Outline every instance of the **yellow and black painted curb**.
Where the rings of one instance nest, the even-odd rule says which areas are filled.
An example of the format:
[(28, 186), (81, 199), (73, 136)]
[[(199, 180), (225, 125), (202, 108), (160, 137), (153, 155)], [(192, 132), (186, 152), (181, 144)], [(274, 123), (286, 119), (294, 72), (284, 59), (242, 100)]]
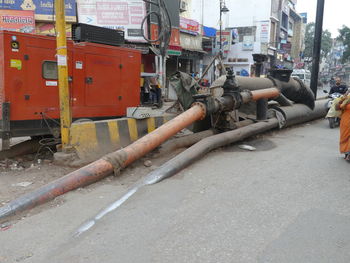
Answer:
[(174, 115), (167, 115), (159, 117), (153, 117), (145, 119), (141, 119), (125, 118), (108, 120), (77, 123), (73, 123), (71, 127), (71, 143), (79, 157), (81, 159), (85, 161), (91, 161), (113, 151), (115, 151), (130, 144), (159, 127), (174, 117)]

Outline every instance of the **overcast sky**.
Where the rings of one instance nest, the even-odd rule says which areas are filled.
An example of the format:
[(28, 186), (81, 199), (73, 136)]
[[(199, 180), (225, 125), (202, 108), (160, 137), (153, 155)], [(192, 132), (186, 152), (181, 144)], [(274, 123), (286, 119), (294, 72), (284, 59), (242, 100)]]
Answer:
[[(350, 27), (350, 0), (325, 0), (325, 6), (323, 28), (328, 30), (332, 33), (332, 37), (338, 37), (338, 31), (337, 29), (342, 27), (342, 25), (346, 25), (346, 26)], [(308, 13), (308, 22), (315, 21), (316, 8), (317, 4), (317, 0), (298, 0), (296, 8), (299, 13), (306, 12)]]

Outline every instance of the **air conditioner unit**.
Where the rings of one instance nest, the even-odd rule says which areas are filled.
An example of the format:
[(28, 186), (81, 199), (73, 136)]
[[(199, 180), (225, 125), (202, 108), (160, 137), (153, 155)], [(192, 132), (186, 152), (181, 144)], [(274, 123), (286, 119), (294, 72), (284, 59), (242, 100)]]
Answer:
[(188, 7), (187, 6), (187, 2), (184, 0), (180, 0), (180, 11), (182, 12), (187, 11)]

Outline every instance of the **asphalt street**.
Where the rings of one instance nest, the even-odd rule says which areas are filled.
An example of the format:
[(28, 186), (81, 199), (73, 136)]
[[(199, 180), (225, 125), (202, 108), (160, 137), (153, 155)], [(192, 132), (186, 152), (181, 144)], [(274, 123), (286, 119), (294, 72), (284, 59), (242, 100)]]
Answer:
[(111, 183), (88, 189), (82, 189), (65, 195), (62, 204), (25, 217), (6, 231), (0, 232), (0, 262), (63, 262), (88, 263), (103, 262), (107, 263), (124, 262), (260, 262), (268, 263), (296, 262), (301, 263), (350, 262), (350, 164), (344, 161), (338, 150), (339, 129), (328, 129), (326, 119), (279, 131), (274, 131), (243, 143), (256, 147), (255, 151), (242, 150), (235, 144), (213, 152), (173, 177), (158, 184), (143, 188), (116, 210), (102, 219), (89, 231), (78, 237), (71, 236), (81, 224), (107, 205), (122, 196), (130, 186), (118, 184), (118, 178), (114, 178)]

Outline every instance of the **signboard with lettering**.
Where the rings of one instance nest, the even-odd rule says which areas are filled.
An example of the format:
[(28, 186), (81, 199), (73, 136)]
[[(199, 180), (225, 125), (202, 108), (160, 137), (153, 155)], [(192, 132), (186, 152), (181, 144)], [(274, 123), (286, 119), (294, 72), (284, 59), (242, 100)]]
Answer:
[(33, 11), (29, 11), (7, 10), (0, 10), (0, 30), (5, 30), (21, 32), (28, 33), (34, 33), (35, 31), (35, 24), (34, 13)]
[[(230, 30), (223, 30), (221, 33), (221, 41), (222, 45), (223, 55), (227, 55), (229, 52), (231, 48), (232, 38), (232, 31)], [(216, 32), (217, 48), (221, 47), (220, 46), (220, 31), (218, 31)]]
[[(35, 28), (35, 30), (36, 34), (45, 35), (49, 35), (54, 36), (56, 35), (56, 31), (54, 23), (50, 23), (40, 22), (41, 23), (36, 23)], [(68, 37), (72, 37), (72, 30), (71, 24), (66, 24), (66, 36)]]
[(262, 22), (261, 24), (260, 41), (262, 43), (269, 43), (269, 22)]
[(245, 36), (243, 37), (243, 41), (242, 50), (245, 51), (253, 51), (254, 49), (254, 36)]
[[(34, 11), (36, 20), (47, 21), (54, 21), (54, 0), (0, 0), (0, 9), (17, 10)], [(65, 0), (65, 6), (66, 22), (76, 22), (76, 9), (75, 0)]]
[(286, 53), (290, 53), (292, 48), (292, 44), (290, 43), (284, 43), (286, 44), (281, 44), (281, 49), (285, 51)]
[[(126, 40), (134, 42), (146, 42), (142, 36), (141, 23), (146, 14), (145, 2), (142, 0), (124, 1), (126, 0), (77, 0), (78, 12), (78, 18), (79, 22), (102, 27), (124, 31)], [(147, 30), (146, 25), (144, 30)]]
[(180, 31), (186, 33), (190, 34), (197, 35), (200, 33), (200, 26), (198, 22), (194, 20), (189, 19), (182, 17), (180, 17)]

